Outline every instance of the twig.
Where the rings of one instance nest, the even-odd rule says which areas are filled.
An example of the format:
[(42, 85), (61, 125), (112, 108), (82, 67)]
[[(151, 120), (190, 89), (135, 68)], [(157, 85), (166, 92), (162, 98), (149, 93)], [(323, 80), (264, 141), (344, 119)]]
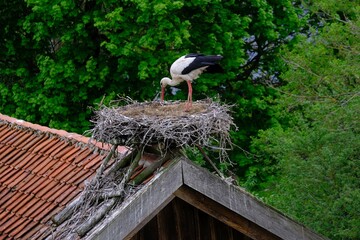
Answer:
[(107, 212), (109, 212), (113, 206), (117, 201), (119, 197), (121, 197), (124, 192), (125, 184), (128, 182), (131, 175), (138, 164), (139, 161), (141, 157), (143, 147), (141, 147), (132, 162), (127, 172), (116, 190), (116, 195), (109, 194), (105, 196), (101, 196), (106, 199), (101, 207), (95, 212), (93, 216), (79, 226), (76, 230), (76, 231), (80, 237), (84, 236), (87, 232), (103, 218)]
[(95, 180), (99, 179), (99, 178), (103, 173), (109, 161), (115, 152), (115, 151), (118, 146), (117, 144), (114, 144), (111, 149), (111, 150), (104, 160), (103, 161), (102, 163), (98, 169), (96, 174), (94, 178)]
[(220, 177), (224, 179), (225, 178), (223, 174), (221, 172), (212, 161), (207, 155), (200, 145), (196, 144), (196, 146), (205, 159), (214, 169), (218, 174)]
[(109, 193), (106, 193), (99, 196), (100, 199), (105, 199), (109, 198), (120, 197), (123, 195), (124, 191), (124, 187), (126, 183), (128, 183), (129, 180), (135, 168), (136, 168), (141, 157), (142, 152), (140, 148), (139, 150), (138, 148), (137, 153), (126, 173), (123, 177), (119, 185), (117, 186), (115, 190)]
[(111, 174), (126, 166), (137, 153), (137, 152), (136, 148), (133, 148), (130, 153), (129, 153), (124, 157), (119, 160), (108, 170), (107, 174)]
[(78, 206), (80, 206), (83, 201), (84, 197), (84, 194), (81, 195), (81, 196), (73, 201), (68, 205), (61, 211), (59, 213), (52, 217), (52, 221), (57, 225), (59, 225), (61, 224), (69, 218)]

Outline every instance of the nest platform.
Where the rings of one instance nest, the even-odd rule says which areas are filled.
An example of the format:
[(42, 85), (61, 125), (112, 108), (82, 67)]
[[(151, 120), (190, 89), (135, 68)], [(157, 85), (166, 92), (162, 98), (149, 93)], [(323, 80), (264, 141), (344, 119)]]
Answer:
[(229, 106), (218, 103), (208, 99), (194, 102), (190, 111), (185, 111), (185, 106), (186, 102), (180, 101), (168, 101), (164, 103), (156, 102), (131, 102), (124, 106), (102, 106), (95, 112), (95, 116), (93, 120), (94, 127), (91, 131), (92, 138), (96, 140), (113, 144), (120, 144), (131, 147), (135, 145), (140, 145), (144, 146), (161, 143), (166, 148), (173, 147), (177, 148), (187, 146), (193, 146), (197, 144), (204, 147), (212, 145), (216, 145), (223, 147), (230, 142), (229, 130), (234, 125), (233, 120), (229, 113)]

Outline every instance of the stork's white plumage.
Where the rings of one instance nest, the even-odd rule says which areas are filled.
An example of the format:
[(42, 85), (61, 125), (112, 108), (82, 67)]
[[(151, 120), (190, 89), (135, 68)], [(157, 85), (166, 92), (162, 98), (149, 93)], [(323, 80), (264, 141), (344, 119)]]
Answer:
[(188, 101), (186, 105), (186, 110), (189, 110), (192, 105), (192, 81), (198, 78), (200, 74), (206, 71), (210, 73), (217, 72), (222, 69), (218, 63), (223, 57), (219, 55), (190, 54), (178, 58), (170, 67), (170, 72), (172, 79), (168, 78), (169, 77), (162, 78), (160, 82), (162, 90), (161, 95), (161, 101), (164, 101), (165, 89), (167, 85), (174, 86), (179, 84), (184, 81), (186, 81), (188, 85)]

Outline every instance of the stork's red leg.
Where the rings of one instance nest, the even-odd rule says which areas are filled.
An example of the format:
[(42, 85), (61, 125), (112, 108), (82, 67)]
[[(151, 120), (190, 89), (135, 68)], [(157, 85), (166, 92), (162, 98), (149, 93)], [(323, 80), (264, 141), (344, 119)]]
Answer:
[(165, 101), (164, 100), (165, 91), (165, 87), (161, 87), (161, 102)]
[(192, 106), (192, 86), (191, 81), (187, 81), (188, 87), (188, 102), (186, 103), (185, 110), (188, 111), (189, 111)]

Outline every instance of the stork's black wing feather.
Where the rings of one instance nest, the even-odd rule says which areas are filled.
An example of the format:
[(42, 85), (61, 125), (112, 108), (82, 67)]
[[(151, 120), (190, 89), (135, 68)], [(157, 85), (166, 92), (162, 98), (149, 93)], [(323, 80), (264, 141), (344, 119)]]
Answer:
[(204, 54), (200, 53), (192, 53), (188, 54), (184, 57), (187, 58), (192, 57), (205, 56)]
[(208, 66), (210, 71), (208, 72), (216, 72), (215, 69), (221, 69), (220, 65), (217, 64), (217, 62), (221, 60), (223, 57), (219, 55), (210, 55), (206, 56), (202, 54), (189, 54), (185, 56), (185, 58), (190, 57), (195, 57), (195, 58), (192, 63), (191, 63), (180, 73), (183, 74), (187, 74), (194, 70), (195, 70), (202, 67)]

